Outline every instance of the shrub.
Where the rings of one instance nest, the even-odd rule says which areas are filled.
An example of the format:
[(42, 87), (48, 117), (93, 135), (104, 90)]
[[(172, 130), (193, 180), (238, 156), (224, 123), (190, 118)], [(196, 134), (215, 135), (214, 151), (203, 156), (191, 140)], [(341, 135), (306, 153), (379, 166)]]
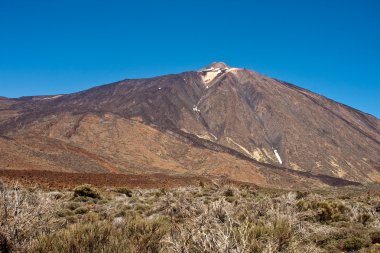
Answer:
[(332, 218), (333, 214), (333, 210), (329, 204), (324, 202), (319, 204), (319, 208), (317, 212), (317, 216), (319, 221), (324, 222), (330, 221)]
[(296, 194), (296, 199), (302, 199), (308, 196), (309, 193), (307, 192), (297, 191)]
[(359, 215), (358, 220), (358, 221), (364, 225), (368, 224), (371, 220), (372, 222), (372, 216), (370, 214), (366, 213)]
[(87, 184), (79, 186), (74, 189), (74, 197), (88, 197), (96, 199), (101, 199), (100, 193), (94, 188), (90, 185)]
[(370, 232), (370, 237), (373, 244), (377, 244), (376, 243), (380, 244), (380, 231), (374, 231)]
[[(380, 196), (373, 195), (368, 202), (361, 191), (341, 189), (314, 192), (307, 195), (300, 193), (298, 201), (295, 191), (256, 189), (255, 197), (249, 192), (253, 189), (246, 186), (236, 187), (232, 185), (215, 189), (207, 187), (203, 188), (193, 186), (167, 190), (153, 189), (135, 190), (131, 199), (120, 195), (129, 193), (129, 189), (121, 188), (105, 193), (100, 200), (86, 193), (97, 190), (91, 187), (85, 190), (80, 189), (72, 200), (66, 198), (74, 193), (62, 190), (63, 197), (57, 198), (50, 192), (35, 190), (31, 192), (19, 187), (3, 189), (0, 183), (0, 231), (6, 236), (0, 239), (0, 252), (11, 244), (13, 252), (90, 252), (94, 253), (127, 252), (166, 252), (170, 253), (189, 252), (203, 253), (242, 252), (301, 252), (310, 253), (333, 252), (379, 252), (380, 234), (378, 230), (379, 213), (373, 210), (380, 202)], [(350, 196), (343, 201), (339, 195)]]
[(166, 194), (167, 192), (165, 188), (161, 188), (161, 189), (155, 192), (155, 195), (157, 198), (162, 196)]
[(10, 250), (10, 245), (12, 245), (12, 250), (15, 252), (24, 252), (23, 247), (28, 244), (31, 239), (35, 238), (38, 234), (49, 231), (54, 228), (54, 217), (57, 209), (56, 200), (47, 194), (39, 190), (28, 191), (27, 189), (21, 187), (16, 183), (12, 183), (9, 185), (0, 182), (0, 233), (2, 233), (1, 240), (3, 251)]
[(97, 198), (88, 197), (82, 196), (76, 196), (78, 197), (74, 197), (73, 201), (78, 202), (91, 203), (95, 204), (98, 203), (99, 199)]
[(226, 197), (226, 201), (230, 203), (232, 203), (236, 201), (237, 201), (235, 197), (228, 196), (230, 197)]
[(58, 217), (65, 217), (74, 215), (74, 212), (71, 210), (67, 209), (64, 209), (57, 211), (57, 213), (56, 213)]
[(101, 200), (96, 203), (102, 205), (108, 203), (108, 200), (104, 199)]
[(335, 230), (324, 238), (323, 243), (326, 247), (323, 247), (329, 252), (342, 251), (347, 252), (356, 251), (371, 244), (371, 239), (368, 232), (369, 232), (367, 228), (360, 223), (344, 222), (346, 225), (341, 227), (339, 230)]
[(278, 218), (274, 221), (273, 228), (273, 236), (277, 241), (278, 248), (278, 252), (281, 252), (287, 248), (290, 242), (290, 240), (292, 236), (291, 226), (289, 221), (285, 218)]
[(346, 239), (345, 239), (343, 243), (343, 250), (350, 251), (356, 251), (364, 247), (369, 246), (367, 241), (363, 238), (357, 237), (351, 237)]
[(125, 217), (126, 215), (126, 211), (124, 210), (121, 211), (115, 214), (115, 218), (121, 217)]
[(149, 210), (149, 206), (144, 204), (138, 204), (135, 206), (135, 210), (140, 213), (142, 213), (148, 210)]
[(234, 195), (234, 191), (230, 188), (228, 189), (224, 192), (224, 196), (227, 197), (233, 197)]
[(153, 253), (158, 252), (162, 249), (160, 244), (163, 237), (168, 231), (168, 224), (162, 220), (145, 221), (140, 219), (129, 219), (119, 226), (113, 227), (112, 222), (106, 221), (89, 222), (82, 224), (75, 224), (67, 228), (56, 233), (40, 237), (33, 242), (28, 252), (33, 253), (53, 252), (57, 253), (76, 252), (109, 253), (118, 252), (139, 252), (143, 253), (148, 252)]
[(73, 211), (81, 206), (79, 203), (75, 202), (69, 202), (67, 203), (63, 206), (69, 210)]
[(213, 211), (214, 211), (214, 216), (219, 222), (224, 223), (227, 221), (228, 217), (228, 216), (225, 210), (220, 206), (216, 207)]
[(75, 209), (74, 213), (77, 214), (86, 214), (88, 211), (89, 210), (85, 207), (77, 207), (79, 208)]
[(132, 191), (126, 188), (118, 188), (116, 191), (119, 193), (126, 195), (128, 197), (132, 197)]
[(0, 231), (0, 252), (3, 253), (10, 253), (12, 249), (7, 237), (2, 233)]
[(327, 223), (350, 220), (348, 219), (350, 218), (346, 215), (349, 211), (349, 209), (341, 203), (340, 202), (328, 201), (315, 201), (301, 200), (297, 202), (297, 207), (299, 211), (315, 210), (316, 215), (315, 217), (317, 221), (324, 223)]
[(62, 198), (65, 196), (60, 192), (51, 192), (50, 194), (53, 198), (57, 200)]

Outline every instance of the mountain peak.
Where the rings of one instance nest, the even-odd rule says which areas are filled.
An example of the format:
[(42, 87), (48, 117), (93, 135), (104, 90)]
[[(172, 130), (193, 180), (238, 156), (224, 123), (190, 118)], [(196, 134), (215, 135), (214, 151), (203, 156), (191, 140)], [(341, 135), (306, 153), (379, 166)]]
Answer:
[(222, 68), (220, 69), (227, 68), (231, 68), (228, 65), (223, 62), (214, 62), (205, 67), (205, 69), (216, 68)]
[(230, 68), (229, 66), (222, 62), (213, 62), (204, 68), (199, 70), (198, 72), (200, 73), (203, 81), (207, 86), (208, 88), (208, 84), (214, 80), (216, 78), (227, 72)]

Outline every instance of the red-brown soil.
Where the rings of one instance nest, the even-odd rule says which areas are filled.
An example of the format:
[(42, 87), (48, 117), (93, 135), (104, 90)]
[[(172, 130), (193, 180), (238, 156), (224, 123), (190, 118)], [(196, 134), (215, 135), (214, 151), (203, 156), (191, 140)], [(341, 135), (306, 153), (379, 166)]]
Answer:
[[(212, 183), (211, 180), (203, 177), (178, 175), (167, 175), (159, 173), (147, 175), (119, 174), (101, 173), (73, 173), (32, 170), (0, 170), (0, 180), (7, 181), (17, 181), (26, 186), (32, 186), (37, 185), (44, 188), (71, 188), (83, 184), (89, 184), (101, 187), (117, 187), (140, 188), (170, 188), (194, 185), (199, 185), (201, 181), (206, 184)], [(239, 183), (221, 177), (218, 181), (225, 183), (232, 183), (237, 184)]]

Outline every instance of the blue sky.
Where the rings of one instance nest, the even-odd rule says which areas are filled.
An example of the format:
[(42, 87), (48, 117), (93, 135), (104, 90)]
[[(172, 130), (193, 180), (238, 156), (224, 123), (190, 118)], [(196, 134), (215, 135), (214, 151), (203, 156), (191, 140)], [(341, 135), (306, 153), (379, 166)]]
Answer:
[(1, 0), (0, 5), (0, 96), (14, 97), (63, 93), (68, 93), (127, 78), (147, 77), (198, 69), (214, 61), (223, 61), (231, 66), (248, 68), (270, 76), (290, 82), (379, 117), (380, 112), (380, 1), (375, 0), (255, 1), (196, 1), (105, 1), (87, 0), (9, 1)]

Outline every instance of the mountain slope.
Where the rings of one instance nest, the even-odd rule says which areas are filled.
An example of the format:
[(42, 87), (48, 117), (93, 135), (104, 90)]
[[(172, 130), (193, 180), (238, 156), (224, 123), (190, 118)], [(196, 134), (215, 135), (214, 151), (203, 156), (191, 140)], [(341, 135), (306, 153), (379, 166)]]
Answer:
[[(75, 162), (58, 166), (56, 170), (80, 171), (141, 172), (190, 173), (230, 176), (234, 179), (270, 185), (279, 180), (289, 185), (304, 182), (320, 180), (309, 173), (364, 183), (380, 182), (380, 120), (374, 117), (301, 88), (245, 69), (231, 68), (223, 63), (214, 63), (201, 70), (146, 79), (126, 80), (67, 95), (28, 97), (17, 99), (0, 98), (0, 135), (5, 136), (4, 141), (9, 142), (9, 138), (18, 139), (22, 143), (27, 140), (38, 139), (30, 142), (45, 145), (53, 141), (76, 147), (68, 151), (91, 159), (99, 168), (90, 164), (80, 166)], [(8, 143), (2, 149), (2, 153), (10, 150)], [(60, 155), (48, 159), (52, 162), (59, 160)], [(10, 168), (21, 168), (8, 161)], [(50, 144), (55, 147), (60, 145)]]

